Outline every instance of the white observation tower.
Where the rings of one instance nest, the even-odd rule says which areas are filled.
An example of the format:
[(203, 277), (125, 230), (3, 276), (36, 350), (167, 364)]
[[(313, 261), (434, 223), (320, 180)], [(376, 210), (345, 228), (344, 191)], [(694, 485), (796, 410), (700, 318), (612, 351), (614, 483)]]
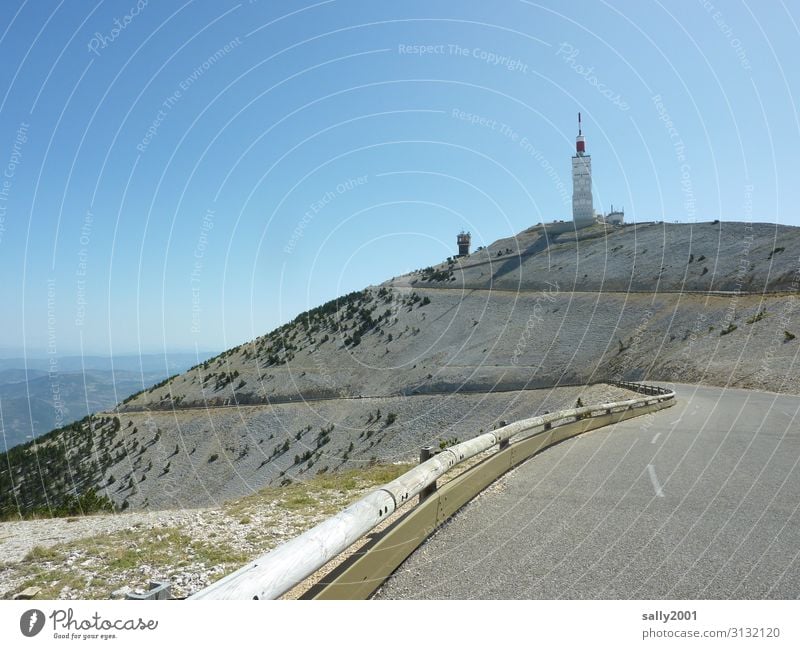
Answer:
[(591, 156), (585, 153), (585, 139), (582, 134), (580, 113), (578, 113), (578, 134), (576, 140), (576, 153), (572, 158), (573, 195), (572, 201), (574, 225), (576, 229), (591, 225), (595, 222), (593, 206), (591, 174)]

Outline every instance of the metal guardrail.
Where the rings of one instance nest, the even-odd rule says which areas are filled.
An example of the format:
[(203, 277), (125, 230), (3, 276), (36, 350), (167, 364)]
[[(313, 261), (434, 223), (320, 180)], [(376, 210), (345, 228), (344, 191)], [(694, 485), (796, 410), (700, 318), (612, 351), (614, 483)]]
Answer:
[[(498, 466), (478, 480), (461, 480), (461, 492), (445, 511), (453, 512), (502, 473), (541, 449), (582, 432), (675, 404), (675, 392), (664, 388), (628, 382), (617, 382), (613, 384), (648, 395), (640, 398), (564, 410), (515, 422), (448, 448), (352, 504), (334, 516), (193, 595), (188, 599), (275, 599), (294, 587), (344, 551), (417, 495), (428, 493), (439, 478), (456, 465), (499, 445), (501, 451), (487, 460)], [(433, 519), (435, 524), (426, 523), (421, 536), (418, 523), (404, 533), (415, 543), (404, 542), (402, 553), (396, 550), (391, 560), (382, 559), (378, 577), (367, 572), (360, 579), (360, 588), (354, 590), (352, 577), (348, 583), (351, 589), (327, 592), (327, 596), (350, 597), (371, 593), (405, 556), (440, 524), (444, 515), (437, 506)], [(412, 515), (435, 498), (430, 498), (413, 510)], [(506, 465), (498, 462), (499, 455), (507, 460)]]

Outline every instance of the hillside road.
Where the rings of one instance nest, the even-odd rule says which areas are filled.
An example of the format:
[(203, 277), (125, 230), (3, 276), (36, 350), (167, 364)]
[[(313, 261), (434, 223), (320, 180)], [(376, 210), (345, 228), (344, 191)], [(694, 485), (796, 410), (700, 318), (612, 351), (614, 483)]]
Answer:
[(735, 599), (800, 597), (800, 396), (676, 383), (677, 406), (594, 431), (551, 447), (504, 476), (465, 507), (413, 554), (380, 589), (376, 598), (447, 599)]

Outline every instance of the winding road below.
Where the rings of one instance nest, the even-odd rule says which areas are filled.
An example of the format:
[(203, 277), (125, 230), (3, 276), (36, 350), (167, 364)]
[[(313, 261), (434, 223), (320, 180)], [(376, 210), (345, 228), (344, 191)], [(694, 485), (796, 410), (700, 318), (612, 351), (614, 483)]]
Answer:
[(701, 599), (800, 598), (800, 396), (703, 386), (675, 384), (679, 403), (667, 410), (616, 424), (566, 441), (543, 452), (507, 474), (459, 512), (404, 563), (376, 594), (376, 598), (447, 599)]

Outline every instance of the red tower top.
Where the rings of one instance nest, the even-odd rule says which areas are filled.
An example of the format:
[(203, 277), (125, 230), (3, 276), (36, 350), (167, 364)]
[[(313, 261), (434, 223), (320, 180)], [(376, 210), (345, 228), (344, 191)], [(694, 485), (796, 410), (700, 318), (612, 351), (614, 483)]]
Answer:
[(581, 120), (581, 115), (579, 111), (578, 116), (578, 135), (576, 139), (576, 152), (579, 156), (585, 154), (585, 140), (583, 135), (582, 137)]

